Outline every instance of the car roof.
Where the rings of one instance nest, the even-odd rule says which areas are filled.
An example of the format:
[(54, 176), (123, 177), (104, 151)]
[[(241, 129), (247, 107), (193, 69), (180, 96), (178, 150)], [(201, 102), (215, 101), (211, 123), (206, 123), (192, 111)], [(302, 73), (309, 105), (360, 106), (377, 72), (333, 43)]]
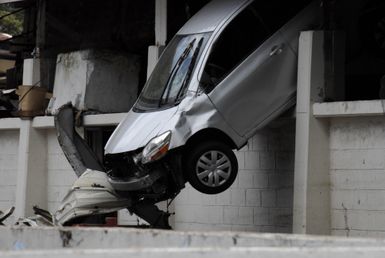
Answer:
[(246, 3), (251, 1), (249, 0), (214, 0), (210, 2), (199, 11), (179, 30), (177, 34), (189, 34), (198, 33), (209, 32), (213, 31), (233, 14)]

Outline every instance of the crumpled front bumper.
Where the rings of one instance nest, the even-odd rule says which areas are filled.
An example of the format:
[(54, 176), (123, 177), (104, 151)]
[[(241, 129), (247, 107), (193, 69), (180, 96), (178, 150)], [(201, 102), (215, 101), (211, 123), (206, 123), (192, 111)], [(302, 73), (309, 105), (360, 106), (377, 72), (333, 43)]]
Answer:
[(79, 217), (100, 214), (106, 214), (132, 206), (132, 200), (129, 198), (119, 196), (114, 190), (108, 180), (107, 174), (103, 172), (92, 170), (88, 170), (83, 173), (75, 183), (63, 200), (61, 205), (54, 215), (53, 218), (55, 225), (64, 225), (71, 220)]
[(122, 178), (118, 178), (108, 177), (109, 182), (115, 190), (120, 191), (136, 191), (140, 190), (145, 189), (152, 186), (155, 182), (157, 180), (161, 177), (163, 173), (159, 170), (155, 170), (141, 177)]

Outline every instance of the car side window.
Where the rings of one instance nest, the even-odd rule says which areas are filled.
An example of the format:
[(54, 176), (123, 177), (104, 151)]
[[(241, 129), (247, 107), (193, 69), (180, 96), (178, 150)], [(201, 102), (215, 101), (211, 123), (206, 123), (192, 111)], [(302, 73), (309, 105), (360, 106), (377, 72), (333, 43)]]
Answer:
[(204, 92), (208, 93), (219, 83), (247, 57), (265, 41), (270, 34), (270, 33), (253, 7), (248, 7), (235, 17), (227, 26), (216, 41), (210, 54), (204, 69), (201, 81)]

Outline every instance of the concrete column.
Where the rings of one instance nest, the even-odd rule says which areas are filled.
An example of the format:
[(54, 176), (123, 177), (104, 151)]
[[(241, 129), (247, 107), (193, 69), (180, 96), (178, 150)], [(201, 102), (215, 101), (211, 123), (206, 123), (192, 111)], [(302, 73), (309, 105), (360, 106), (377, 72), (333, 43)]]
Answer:
[[(15, 214), (16, 218), (33, 215), (32, 206), (37, 205), (45, 209), (47, 205), (46, 177), (46, 157), (47, 151), (45, 131), (39, 131), (33, 128), (31, 119), (21, 120), (19, 141), (17, 183), (16, 187)], [(38, 85), (40, 81), (40, 70), (39, 61), (35, 59), (28, 59), (24, 61), (23, 80), (23, 85)]]
[(31, 120), (22, 120), (20, 127), (19, 145), (18, 156), (18, 165), (16, 187), (15, 206), (15, 210), (14, 214), (16, 218), (25, 217), (27, 190), (26, 192), (27, 186), (28, 164), (28, 148), (30, 139), (29, 134), (31, 126)]
[(148, 56), (147, 79), (150, 76), (157, 62), (159, 57), (163, 51), (166, 44), (167, 38), (167, 0), (156, 0), (155, 3), (155, 45), (149, 47)]
[(26, 59), (24, 60), (23, 69), (23, 85), (36, 85), (40, 86), (40, 60), (38, 59)]
[(293, 217), (293, 233), (316, 234), (322, 234), (326, 235), (330, 234), (330, 195), (329, 162), (329, 130), (328, 121), (322, 120), (317, 120), (313, 115), (312, 107), (314, 102), (319, 102), (323, 101), (325, 89), (325, 85), (324, 38), (324, 32), (309, 31), (301, 33), (299, 41), (298, 80), (296, 122), (296, 136), (294, 190)]
[(47, 183), (46, 160), (47, 147), (45, 130), (37, 130), (32, 127), (32, 120), (21, 120), (18, 157), (18, 168), (17, 177), (15, 209), (15, 216), (16, 218), (34, 215), (33, 214), (32, 206), (37, 205), (42, 208), (47, 208)]
[(167, 36), (167, 0), (156, 0), (155, 3), (155, 41), (157, 46), (166, 44)]

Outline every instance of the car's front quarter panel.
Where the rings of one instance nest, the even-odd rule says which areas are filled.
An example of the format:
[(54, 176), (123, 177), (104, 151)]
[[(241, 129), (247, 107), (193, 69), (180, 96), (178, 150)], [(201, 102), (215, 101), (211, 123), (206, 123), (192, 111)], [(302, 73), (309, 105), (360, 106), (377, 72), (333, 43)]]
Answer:
[(188, 139), (199, 131), (210, 128), (214, 128), (220, 130), (232, 139), (236, 146), (243, 146), (246, 140), (235, 132), (226, 122), (210, 100), (207, 95), (202, 93), (195, 96), (186, 97), (180, 104), (177, 112), (163, 128), (160, 133), (170, 130), (172, 133), (170, 149), (176, 148), (185, 145)]

